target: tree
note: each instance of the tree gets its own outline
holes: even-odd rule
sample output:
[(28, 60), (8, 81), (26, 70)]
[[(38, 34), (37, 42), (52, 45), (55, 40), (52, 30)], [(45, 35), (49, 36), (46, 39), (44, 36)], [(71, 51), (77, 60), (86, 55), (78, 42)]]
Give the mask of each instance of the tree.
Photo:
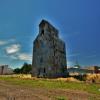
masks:
[(21, 69), (21, 73), (26, 74), (30, 73), (32, 69), (32, 68), (31, 64), (24, 63)]
[(27, 74), (31, 73), (32, 67), (32, 65), (27, 63), (24, 63), (22, 67), (20, 68), (18, 68), (14, 69), (14, 73), (17, 74), (23, 73), (21, 74)]
[(21, 72), (20, 68), (16, 68), (15, 70), (14, 68), (14, 73), (17, 74), (21, 73)]

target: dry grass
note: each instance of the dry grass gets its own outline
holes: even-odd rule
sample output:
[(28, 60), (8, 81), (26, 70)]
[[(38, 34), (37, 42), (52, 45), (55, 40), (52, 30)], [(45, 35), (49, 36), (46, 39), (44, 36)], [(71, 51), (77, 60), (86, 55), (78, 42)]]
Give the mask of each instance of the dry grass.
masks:
[(24, 78), (22, 79), (26, 78), (31, 79), (32, 78), (31, 74), (14, 74), (12, 75), (0, 75), (0, 77), (6, 77), (19, 78)]
[(59, 78), (55, 79), (58, 80), (68, 82), (80, 82), (80, 81), (72, 77), (68, 77), (70, 78)]
[(85, 76), (85, 80), (88, 81), (98, 83), (100, 83), (100, 74), (88, 74)]
[[(18, 78), (25, 79), (36, 80), (40, 79), (38, 80), (43, 80), (43, 78), (32, 77), (31, 74), (14, 74), (12, 75), (0, 75), (0, 77), (7, 77)], [(100, 74), (88, 74), (84, 76), (84, 80), (87, 82), (91, 82), (100, 83)], [(81, 82), (79, 80), (73, 77), (69, 77), (67, 78), (62, 78), (50, 79), (46, 78), (45, 80), (51, 80), (58, 81), (61, 80), (59, 81), (72, 82)]]

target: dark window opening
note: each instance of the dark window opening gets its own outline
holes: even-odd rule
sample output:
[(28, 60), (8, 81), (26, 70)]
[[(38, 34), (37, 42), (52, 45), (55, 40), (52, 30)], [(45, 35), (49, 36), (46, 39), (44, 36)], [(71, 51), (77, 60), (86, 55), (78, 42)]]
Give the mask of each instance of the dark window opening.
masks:
[(46, 69), (44, 67), (44, 73), (46, 73)]
[(46, 77), (46, 68), (44, 66), (43, 71), (43, 77)]
[(44, 35), (44, 30), (43, 31), (42, 29), (41, 34)]
[(55, 55), (55, 50), (54, 52), (54, 57)]

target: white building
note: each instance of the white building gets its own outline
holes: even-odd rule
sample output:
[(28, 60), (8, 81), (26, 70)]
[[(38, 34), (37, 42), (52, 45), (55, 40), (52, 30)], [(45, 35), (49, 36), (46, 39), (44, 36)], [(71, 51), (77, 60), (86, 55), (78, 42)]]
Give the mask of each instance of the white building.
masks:
[(13, 73), (13, 70), (12, 69), (7, 66), (9, 65), (0, 65), (0, 75), (11, 74)]

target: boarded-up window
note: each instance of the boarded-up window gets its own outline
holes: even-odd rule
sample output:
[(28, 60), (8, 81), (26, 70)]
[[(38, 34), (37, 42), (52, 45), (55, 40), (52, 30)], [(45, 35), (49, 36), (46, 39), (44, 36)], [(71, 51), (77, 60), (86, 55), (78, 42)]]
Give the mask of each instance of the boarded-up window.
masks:
[(45, 44), (42, 40), (41, 42), (41, 47), (44, 48), (45, 46)]
[(41, 56), (40, 61), (40, 63), (43, 63), (43, 58)]

